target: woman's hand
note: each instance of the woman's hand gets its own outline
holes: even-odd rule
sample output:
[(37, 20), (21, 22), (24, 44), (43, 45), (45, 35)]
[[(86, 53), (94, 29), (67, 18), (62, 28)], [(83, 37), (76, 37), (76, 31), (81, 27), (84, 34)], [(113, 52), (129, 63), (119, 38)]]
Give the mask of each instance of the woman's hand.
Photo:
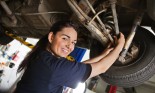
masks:
[(121, 32), (120, 35), (120, 36), (117, 42), (117, 46), (119, 46), (122, 51), (123, 46), (124, 48), (125, 40), (124, 36)]
[(111, 42), (107, 47), (102, 53), (102, 55), (101, 53), (102, 57), (104, 57), (110, 53), (110, 52), (115, 48), (111, 47)]
[[(120, 32), (120, 36), (117, 41), (117, 45), (113, 48), (115, 49), (109, 48), (111, 49), (107, 49), (101, 54), (102, 56), (99, 56), (98, 59), (100, 58), (101, 59), (96, 62), (91, 64), (92, 68), (92, 71), (90, 77), (92, 77), (98, 75), (107, 71), (117, 59), (120, 53), (121, 52), (124, 45), (125, 41), (124, 35), (121, 33)], [(103, 55), (107, 55), (105, 56), (103, 57)]]
[[(120, 32), (120, 37), (118, 39), (115, 37), (114, 36), (116, 43), (117, 41), (117, 45), (115, 45), (120, 47), (120, 51), (121, 51), (124, 45), (125, 41), (124, 35)], [(102, 56), (103, 57), (104, 57), (110, 53), (114, 48), (110, 46), (113, 44), (110, 43), (107, 48), (103, 51)]]

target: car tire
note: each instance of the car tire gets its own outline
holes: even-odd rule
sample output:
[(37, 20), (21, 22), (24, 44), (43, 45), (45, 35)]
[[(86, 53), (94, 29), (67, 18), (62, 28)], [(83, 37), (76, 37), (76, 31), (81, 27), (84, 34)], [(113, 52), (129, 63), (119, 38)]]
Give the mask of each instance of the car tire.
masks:
[[(155, 38), (153, 34), (147, 30), (141, 27), (140, 26), (137, 30), (136, 34), (133, 40), (133, 42), (139, 45), (140, 50), (138, 56), (134, 61), (129, 64), (123, 65), (117, 64), (120, 63), (118, 60), (104, 73), (100, 74), (100, 77), (106, 82), (112, 85), (114, 85), (126, 88), (131, 87), (137, 86), (150, 79), (155, 73), (155, 42)], [(95, 52), (96, 51), (90, 51), (91, 54)], [(124, 34), (126, 33), (125, 31)]]

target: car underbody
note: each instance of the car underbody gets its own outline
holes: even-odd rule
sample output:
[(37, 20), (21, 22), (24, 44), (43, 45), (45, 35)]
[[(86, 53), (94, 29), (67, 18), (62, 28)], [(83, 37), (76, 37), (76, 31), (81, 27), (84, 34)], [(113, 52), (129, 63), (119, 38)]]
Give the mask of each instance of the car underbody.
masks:
[(155, 67), (154, 68), (155, 62), (154, 58), (155, 54), (155, 50), (152, 49), (155, 45), (155, 40), (153, 35), (149, 33), (146, 29), (141, 28), (142, 24), (143, 26), (150, 26), (153, 30), (155, 26), (155, 15), (154, 0), (95, 0), (0, 0), (1, 8), (0, 16), (1, 20), (0, 28), (0, 33), (11, 33), (18, 36), (22, 38), (29, 38), (27, 37), (36, 38), (40, 38), (49, 32), (50, 26), (55, 22), (59, 20), (64, 20), (68, 19), (76, 21), (80, 25), (79, 33), (78, 46), (83, 47), (89, 48), (91, 51), (91, 57), (93, 57), (100, 53), (102, 48), (107, 46), (109, 42), (115, 43), (113, 36), (118, 36), (119, 32), (124, 33), (126, 38), (126, 44), (124, 50), (117, 61), (107, 72), (100, 75), (104, 80), (111, 84), (126, 87), (130, 87), (138, 85), (149, 79), (154, 73)]

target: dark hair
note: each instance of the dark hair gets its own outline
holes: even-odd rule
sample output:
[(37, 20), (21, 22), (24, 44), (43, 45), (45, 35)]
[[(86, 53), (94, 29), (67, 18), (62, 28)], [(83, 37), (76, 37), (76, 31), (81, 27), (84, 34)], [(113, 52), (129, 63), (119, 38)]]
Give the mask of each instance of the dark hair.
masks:
[[(39, 53), (40, 52), (43, 50), (46, 50), (46, 48), (49, 43), (48, 38), (48, 34), (50, 33), (47, 34), (40, 39), (34, 47), (27, 55), (25, 58), (21, 63), (18, 68), (17, 72), (20, 72), (21, 71), (30, 64), (30, 62), (34, 60), (37, 56)], [(75, 31), (79, 31), (77, 30), (78, 28), (77, 24), (73, 23), (72, 21), (68, 20), (65, 21), (64, 19), (63, 21), (59, 21), (53, 24), (51, 28), (50, 27), (50, 32), (53, 32), (54, 35), (58, 32), (62, 30), (63, 28), (67, 27), (71, 27), (75, 29)]]

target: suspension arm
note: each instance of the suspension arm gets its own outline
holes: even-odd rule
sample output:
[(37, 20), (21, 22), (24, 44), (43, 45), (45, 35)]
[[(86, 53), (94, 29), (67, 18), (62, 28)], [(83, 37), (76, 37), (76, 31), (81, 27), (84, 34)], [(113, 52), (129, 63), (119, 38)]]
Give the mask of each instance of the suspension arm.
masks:
[[(107, 44), (107, 43), (110, 38), (111, 43), (113, 40), (111, 37), (111, 36), (107, 31), (104, 25), (101, 21), (97, 14), (96, 13), (94, 9), (92, 9), (92, 7), (90, 3), (88, 2), (90, 1), (86, 1), (86, 2), (92, 11), (96, 16), (95, 18), (97, 18), (101, 26), (99, 26), (93, 19), (92, 21), (91, 18), (83, 11), (82, 10), (78, 5), (76, 1), (77, 0), (67, 0), (68, 3), (71, 8), (77, 16), (82, 24), (94, 35), (95, 35), (95, 38), (100, 41), (103, 45)], [(91, 21), (90, 23), (90, 19)]]
[(140, 24), (142, 20), (144, 13), (145, 12), (142, 11), (138, 12), (138, 13), (135, 19), (130, 33), (126, 40), (126, 42), (123, 50), (120, 55), (119, 60), (120, 61), (123, 63), (125, 62), (125, 57), (131, 44), (136, 33), (136, 30), (137, 28)]

